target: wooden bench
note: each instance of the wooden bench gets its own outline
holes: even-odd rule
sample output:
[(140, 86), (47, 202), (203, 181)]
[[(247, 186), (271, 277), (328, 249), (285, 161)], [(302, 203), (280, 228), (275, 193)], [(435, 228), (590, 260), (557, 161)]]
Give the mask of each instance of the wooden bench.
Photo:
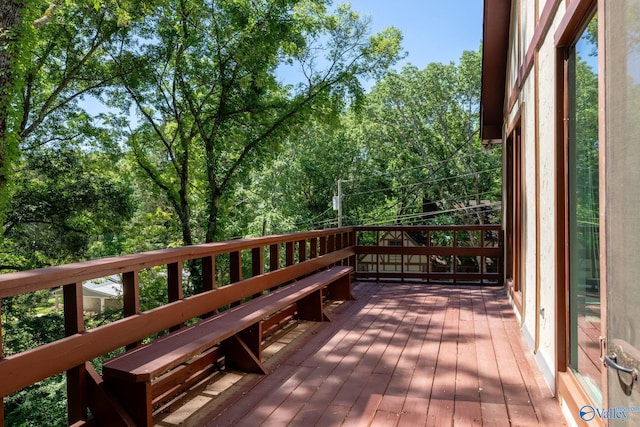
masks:
[(185, 328), (179, 330), (143, 346), (127, 352), (104, 363), (102, 378), (138, 426), (153, 426), (152, 412), (157, 403), (200, 381), (219, 365), (222, 358), (227, 369), (238, 369), (246, 372), (268, 374), (261, 360), (263, 326), (275, 322), (264, 319), (277, 318), (279, 312), (295, 309), (298, 319), (313, 321), (327, 321), (330, 317), (324, 312), (323, 296), (327, 291), (333, 300), (346, 300), (353, 299), (351, 291), (351, 276), (354, 268), (341, 266), (330, 268), (297, 281)]

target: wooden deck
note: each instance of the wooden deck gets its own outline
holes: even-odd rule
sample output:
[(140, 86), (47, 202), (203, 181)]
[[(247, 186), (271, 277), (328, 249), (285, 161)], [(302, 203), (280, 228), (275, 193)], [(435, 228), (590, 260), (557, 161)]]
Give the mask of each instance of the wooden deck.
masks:
[[(564, 425), (565, 421), (555, 400), (543, 380), (523, 342), (519, 328), (503, 289), (402, 283), (358, 283), (353, 287), (357, 300), (345, 303), (336, 310), (331, 323), (317, 324), (299, 338), (285, 356), (276, 362), (268, 376), (249, 375), (218, 399), (214, 409), (201, 410), (199, 416), (186, 421), (182, 425), (291, 426), (449, 426), (486, 425), (505, 426)], [(171, 425), (159, 420), (159, 425)]]

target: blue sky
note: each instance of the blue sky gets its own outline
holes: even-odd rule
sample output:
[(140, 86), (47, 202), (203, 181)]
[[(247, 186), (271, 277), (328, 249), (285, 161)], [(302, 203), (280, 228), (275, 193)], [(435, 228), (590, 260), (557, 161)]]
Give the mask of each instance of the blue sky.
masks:
[[(374, 32), (393, 25), (402, 31), (404, 38), (403, 47), (409, 54), (407, 58), (400, 66), (408, 62), (421, 68), (432, 62), (447, 63), (451, 61), (457, 62), (464, 50), (477, 50), (480, 45), (482, 34), (483, 0), (342, 0), (351, 4), (353, 10), (363, 15), (370, 15)], [(334, 6), (340, 1), (335, 0)]]

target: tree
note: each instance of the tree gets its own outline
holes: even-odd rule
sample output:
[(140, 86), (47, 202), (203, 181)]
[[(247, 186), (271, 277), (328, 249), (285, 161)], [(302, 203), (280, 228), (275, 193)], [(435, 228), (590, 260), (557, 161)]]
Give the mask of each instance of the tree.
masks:
[(12, 96), (14, 92), (14, 87), (19, 78), (15, 65), (15, 58), (17, 51), (18, 28), (21, 27), (23, 2), (7, 0), (0, 3), (0, 216), (4, 210), (8, 194), (7, 185), (11, 159), (15, 156), (14, 152), (16, 148), (15, 137), (11, 132), (9, 123), (12, 116)]
[(116, 162), (111, 158), (99, 153), (86, 153), (68, 148), (54, 151), (41, 149), (29, 152), (15, 181), (16, 190), (11, 207), (2, 224), (2, 243), (4, 247), (0, 255), (0, 270), (25, 270), (58, 263), (75, 261), (84, 257), (91, 243), (100, 238), (119, 234), (122, 226), (132, 216), (134, 208), (131, 188), (118, 174)]
[(485, 212), (476, 208), (486, 200), (500, 200), (500, 154), (483, 151), (477, 134), (479, 113), (480, 83), (480, 52), (463, 52), (458, 64), (431, 63), (423, 71), (409, 65), (399, 73), (391, 73), (375, 86), (368, 97), (361, 119), (361, 125), (356, 128), (355, 136), (367, 150), (362, 155), (370, 159), (378, 173), (387, 180), (396, 201), (388, 206), (394, 209), (397, 222), (405, 219), (422, 221), (432, 217), (435, 211), (448, 211), (447, 220), (440, 215), (440, 220), (462, 223), (482, 223), (486, 221)]
[[(286, 136), (300, 128), (311, 115), (331, 115), (342, 110), (346, 94), (356, 101), (363, 95), (358, 77), (379, 74), (397, 59), (400, 40), (399, 31), (391, 29), (374, 36), (368, 35), (368, 24), (346, 6), (340, 6), (335, 14), (327, 14), (327, 1), (279, 0), (246, 1), (226, 0), (200, 3), (176, 0), (165, 4), (137, 30), (136, 37), (123, 44), (118, 60), (122, 69), (131, 69), (133, 63), (140, 72), (127, 74), (122, 80), (122, 89), (111, 96), (126, 115), (132, 103), (140, 116), (130, 132), (128, 143), (140, 166), (164, 193), (180, 220), (184, 244), (215, 240), (223, 235), (220, 225), (222, 219), (228, 218), (233, 201), (233, 192), (242, 177), (264, 164)], [(286, 85), (278, 80), (278, 71), (283, 67), (296, 70), (297, 85)]]
[(93, 134), (95, 122), (79, 108), (78, 101), (89, 95), (99, 96), (100, 90), (114, 82), (116, 68), (111, 65), (110, 52), (117, 35), (119, 40), (126, 37), (128, 23), (145, 16), (154, 0), (135, 1), (96, 0), (92, 2), (55, 0), (51, 2), (45, 0), (23, 1), (7, 0), (0, 5), (0, 198), (0, 219), (7, 210), (11, 197), (12, 169), (19, 160), (21, 153), (47, 145), (54, 146), (67, 142), (84, 133)]

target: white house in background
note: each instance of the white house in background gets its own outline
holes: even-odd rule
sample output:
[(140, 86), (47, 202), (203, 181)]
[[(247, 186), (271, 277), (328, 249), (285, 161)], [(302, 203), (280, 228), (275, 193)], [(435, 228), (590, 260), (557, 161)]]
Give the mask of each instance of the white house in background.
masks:
[[(120, 298), (123, 293), (123, 287), (120, 275), (114, 275), (105, 278), (84, 282), (82, 287), (83, 295), (83, 306), (85, 312), (101, 313), (108, 308), (117, 308), (121, 307), (121, 302)], [(53, 292), (56, 299), (56, 308), (58, 308), (61, 301), (63, 292), (61, 288)]]

